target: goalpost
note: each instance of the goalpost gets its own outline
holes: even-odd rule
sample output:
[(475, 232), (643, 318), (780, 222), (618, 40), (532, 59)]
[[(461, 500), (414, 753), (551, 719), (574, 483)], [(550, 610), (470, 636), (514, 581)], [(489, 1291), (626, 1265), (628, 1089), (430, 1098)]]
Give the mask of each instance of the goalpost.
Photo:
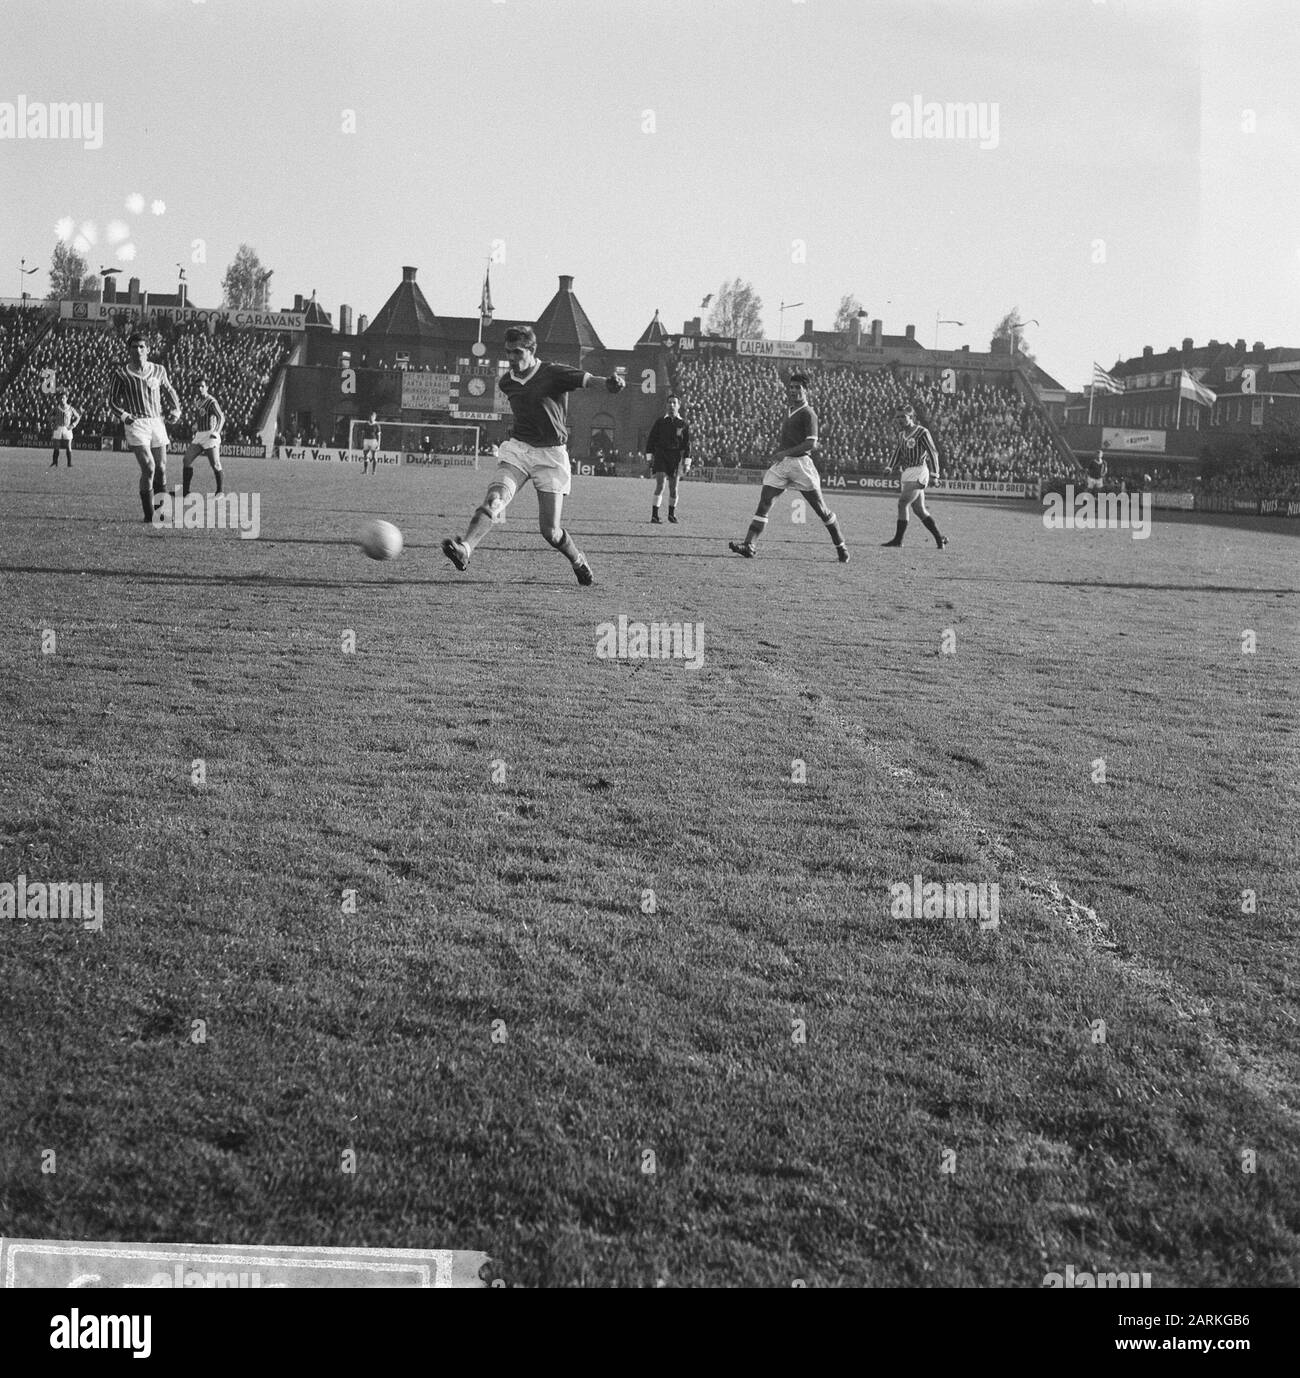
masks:
[[(377, 418), (380, 429), (379, 450), (412, 455), (431, 464), (479, 468), (481, 427), (473, 424), (442, 424), (405, 422)], [(349, 422), (348, 449), (359, 454), (362, 450), (362, 428), (369, 423), (367, 418), (352, 418)]]

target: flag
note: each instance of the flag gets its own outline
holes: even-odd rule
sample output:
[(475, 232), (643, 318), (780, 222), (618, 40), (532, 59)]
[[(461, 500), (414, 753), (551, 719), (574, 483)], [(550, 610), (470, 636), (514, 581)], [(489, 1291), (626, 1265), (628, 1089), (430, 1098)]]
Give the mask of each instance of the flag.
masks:
[(1111, 393), (1119, 394), (1124, 391), (1122, 383), (1104, 370), (1094, 361), (1093, 365), (1092, 386), (1094, 390), (1099, 389)]
[(708, 308), (714, 294), (708, 294), (702, 300), (700, 309)]
[(491, 323), (493, 318), (493, 307), (490, 294), (490, 265), (485, 271), (485, 276), (480, 305), (480, 314), (481, 320), (484, 325)]
[(1190, 376), (1184, 369), (1180, 374), (1179, 385), (1179, 392), (1180, 398), (1187, 398), (1205, 405), (1213, 405), (1217, 399), (1217, 394), (1202, 385)]

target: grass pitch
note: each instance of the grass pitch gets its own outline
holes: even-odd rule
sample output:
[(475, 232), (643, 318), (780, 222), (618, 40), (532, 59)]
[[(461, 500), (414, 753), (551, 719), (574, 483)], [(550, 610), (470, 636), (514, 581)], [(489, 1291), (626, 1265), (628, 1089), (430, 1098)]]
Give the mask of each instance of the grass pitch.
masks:
[[(578, 479), (564, 517), (596, 572), (589, 590), (539, 538), (529, 490), (460, 576), (437, 550), (481, 498), (487, 474), (229, 461), (229, 487), (261, 495), (261, 538), (144, 527), (130, 457), (86, 454), (56, 473), (39, 452), (0, 452), (0, 638), (5, 649), (0, 880), (102, 882), (103, 931), (63, 919), (3, 919), (0, 1234), (28, 1237), (485, 1249), (506, 1282), (554, 1285), (1039, 1285), (1050, 1270), (1150, 1271), (1154, 1286), (1300, 1283), (1300, 1039), (1296, 999), (1296, 524), (1158, 516), (1153, 534), (1044, 530), (1037, 504), (931, 504), (952, 545), (939, 555), (918, 523), (894, 552), (892, 501), (833, 494), (854, 558), (841, 568), (818, 521), (796, 524), (782, 499), (753, 562), (730, 556), (758, 490), (687, 483), (679, 526), (650, 527), (646, 481)], [(703, 664), (598, 657), (600, 626), (620, 619), (703, 624)], [(1000, 920), (892, 916), (890, 886), (913, 879), (999, 884)], [(408, 542), (398, 562), (371, 564), (352, 543), (369, 516), (394, 519)]]

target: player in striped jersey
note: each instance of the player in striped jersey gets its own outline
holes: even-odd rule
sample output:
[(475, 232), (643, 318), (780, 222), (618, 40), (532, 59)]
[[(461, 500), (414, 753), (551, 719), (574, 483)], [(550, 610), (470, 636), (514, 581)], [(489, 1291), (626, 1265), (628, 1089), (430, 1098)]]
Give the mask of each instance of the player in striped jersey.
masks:
[(209, 390), (205, 379), (198, 378), (198, 395), (192, 405), (194, 435), (183, 461), (183, 497), (188, 495), (192, 484), (194, 463), (199, 454), (206, 454), (213, 472), (218, 495), (223, 491), (223, 474), (219, 452), (221, 432), (226, 421), (224, 410)]
[(58, 395), (52, 418), (52, 439), (53, 447), (51, 467), (57, 468), (60, 449), (66, 451), (67, 467), (72, 467), (71, 444), (74, 430), (81, 420), (81, 413), (69, 403), (67, 391), (61, 391)]
[(786, 380), (786, 390), (789, 412), (781, 428), (778, 448), (770, 456), (772, 463), (764, 475), (757, 509), (743, 542), (729, 542), (730, 550), (746, 558), (754, 558), (755, 544), (767, 525), (769, 512), (777, 497), (787, 488), (795, 489), (824, 523), (830, 535), (840, 562), (847, 563), (850, 557), (835, 515), (826, 504), (812, 455), (818, 448), (818, 419), (808, 400), (809, 375), (794, 371)]
[(165, 463), (168, 440), (163, 418), (161, 393), (165, 389), (171, 400), (170, 420), (174, 423), (180, 418), (180, 400), (162, 365), (150, 362), (146, 335), (137, 332), (130, 337), (127, 345), (136, 367), (129, 363), (117, 369), (111, 383), (110, 405), (123, 423), (124, 442), (136, 457), (140, 468), (140, 496), (144, 520), (151, 523), (153, 514), (152, 496), (165, 492)]
[(901, 408), (897, 414), (900, 431), (897, 446), (889, 468), (901, 467), (900, 493), (895, 537), (882, 545), (896, 548), (901, 547), (909, 519), (909, 510), (915, 505), (920, 519), (935, 539), (937, 547), (942, 550), (948, 543), (948, 538), (942, 535), (925, 505), (925, 491), (931, 480), (940, 478), (937, 447), (929, 430), (917, 422), (914, 409), (909, 405)]

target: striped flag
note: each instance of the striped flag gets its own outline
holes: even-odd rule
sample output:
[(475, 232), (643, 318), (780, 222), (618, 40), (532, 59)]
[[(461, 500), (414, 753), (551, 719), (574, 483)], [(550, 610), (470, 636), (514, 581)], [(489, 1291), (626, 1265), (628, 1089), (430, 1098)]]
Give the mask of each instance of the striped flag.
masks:
[(1180, 398), (1187, 398), (1205, 405), (1213, 405), (1217, 399), (1217, 394), (1202, 385), (1190, 376), (1185, 369), (1180, 373), (1179, 388)]
[(1093, 365), (1092, 386), (1094, 390), (1099, 389), (1111, 393), (1119, 394), (1124, 391), (1122, 383), (1104, 370), (1094, 361)]
[(485, 270), (485, 275), (480, 304), (480, 314), (481, 320), (484, 325), (491, 323), (493, 318), (493, 307), (490, 292), (490, 265)]

